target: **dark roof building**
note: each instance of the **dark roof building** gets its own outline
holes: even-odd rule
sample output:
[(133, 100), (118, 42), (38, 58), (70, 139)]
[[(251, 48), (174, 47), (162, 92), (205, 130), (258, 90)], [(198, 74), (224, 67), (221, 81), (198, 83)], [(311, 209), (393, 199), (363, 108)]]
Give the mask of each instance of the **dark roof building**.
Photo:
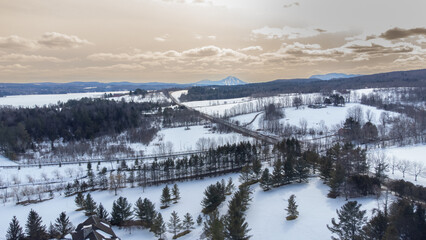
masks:
[(90, 216), (87, 220), (82, 223), (78, 225), (74, 232), (71, 233), (73, 240), (88, 240), (86, 239), (93, 240), (120, 240), (115, 234), (110, 225), (107, 221), (101, 219), (96, 216)]

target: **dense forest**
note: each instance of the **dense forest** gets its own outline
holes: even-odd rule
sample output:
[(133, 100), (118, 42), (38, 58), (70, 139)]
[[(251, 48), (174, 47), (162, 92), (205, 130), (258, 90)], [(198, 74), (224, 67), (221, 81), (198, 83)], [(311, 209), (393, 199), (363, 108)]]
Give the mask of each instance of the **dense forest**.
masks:
[(287, 93), (309, 93), (318, 92), (319, 88), (323, 92), (330, 92), (333, 90), (343, 91), (347, 89), (375, 88), (386, 87), (422, 87), (426, 85), (426, 70), (413, 70), (415, 71), (397, 72), (385, 73), (361, 76), (351, 78), (330, 80), (326, 81), (314, 79), (277, 80), (269, 82), (232, 86), (198, 87), (194, 87), (190, 88), (187, 95), (181, 95), (181, 101), (192, 101), (205, 100), (224, 99), (254, 96), (266, 96)]

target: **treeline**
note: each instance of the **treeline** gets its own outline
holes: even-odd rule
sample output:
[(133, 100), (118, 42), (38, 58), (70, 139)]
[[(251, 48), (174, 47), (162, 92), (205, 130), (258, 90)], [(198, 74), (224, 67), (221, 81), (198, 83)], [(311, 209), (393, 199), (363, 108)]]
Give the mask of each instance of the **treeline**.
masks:
[(205, 100), (224, 99), (245, 97), (252, 96), (268, 96), (275, 95), (279, 93), (307, 93), (320, 92), (344, 91), (348, 89), (375, 88), (398, 87), (424, 87), (426, 84), (426, 70), (413, 70), (415, 71), (396, 72), (376, 74), (343, 79), (338, 79), (325, 81), (314, 79), (304, 79), (278, 80), (270, 82), (232, 86), (198, 87), (194, 87), (190, 88), (187, 95), (181, 95), (181, 101), (192, 101)]
[(332, 239), (370, 239), (374, 240), (393, 239), (419, 240), (426, 238), (426, 212), (424, 208), (421, 204), (416, 204), (406, 199), (399, 199), (395, 201), (389, 206), (386, 198), (383, 209), (379, 208), (374, 209), (372, 217), (368, 220), (366, 216), (366, 210), (360, 210), (362, 205), (355, 201), (349, 201), (337, 211), (338, 219), (333, 218), (330, 225), (326, 227), (336, 236), (332, 236)]

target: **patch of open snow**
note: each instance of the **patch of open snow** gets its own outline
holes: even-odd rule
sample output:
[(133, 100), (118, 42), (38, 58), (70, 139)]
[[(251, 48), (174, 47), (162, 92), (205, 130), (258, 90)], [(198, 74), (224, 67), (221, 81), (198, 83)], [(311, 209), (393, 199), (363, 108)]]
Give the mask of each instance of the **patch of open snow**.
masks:
[(45, 105), (53, 104), (57, 104), (59, 102), (66, 102), (69, 100), (77, 100), (85, 97), (94, 98), (99, 98), (103, 97), (105, 93), (107, 94), (112, 93), (112, 94), (117, 93), (126, 93), (129, 91), (117, 91), (119, 92), (99, 92), (79, 93), (57, 94), (50, 94), (28, 95), (17, 95), (2, 97), (0, 97), (0, 106), (24, 107), (28, 107), (31, 108), (37, 106), (41, 107)]
[[(394, 179), (401, 179), (412, 182), (413, 184), (425, 186), (426, 188), (426, 145), (418, 145), (414, 146), (394, 147), (370, 150), (370, 152), (384, 152), (387, 157), (389, 165), (389, 171), (386, 173), (389, 178)], [(391, 166), (392, 158), (395, 158), (397, 162), (403, 160), (407, 160), (411, 162), (411, 164), (417, 162), (423, 164), (423, 169), (422, 173), (418, 177), (416, 182), (415, 177), (412, 171), (413, 169), (411, 165), (411, 169), (407, 170), (405, 174), (405, 179), (402, 173), (396, 166), (395, 169), (394, 174), (392, 174)]]

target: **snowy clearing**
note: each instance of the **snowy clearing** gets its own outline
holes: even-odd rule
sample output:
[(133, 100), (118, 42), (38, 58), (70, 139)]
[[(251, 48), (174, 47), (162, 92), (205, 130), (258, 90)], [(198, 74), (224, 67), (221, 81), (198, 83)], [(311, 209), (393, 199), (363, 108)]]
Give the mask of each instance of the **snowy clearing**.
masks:
[[(389, 171), (386, 173), (390, 179), (401, 179), (412, 182), (413, 184), (425, 186), (426, 188), (426, 145), (415, 145), (417, 146), (394, 147), (382, 149), (370, 150), (370, 152), (384, 152), (387, 157), (389, 165)], [(411, 164), (405, 174), (405, 178), (403, 178), (403, 174), (400, 169), (396, 166), (394, 170), (394, 174), (392, 174), (392, 163), (394, 157), (395, 159), (395, 163), (399, 164), (401, 160), (408, 160)], [(423, 171), (419, 175), (417, 181), (415, 181), (415, 177), (413, 173), (413, 163), (418, 163), (423, 164)]]
[[(365, 115), (366, 110), (370, 110), (374, 115), (372, 122), (377, 125), (379, 124), (379, 118), (382, 112), (388, 112), (391, 117), (397, 116), (399, 114), (392, 112), (383, 110), (373, 107), (356, 103), (349, 103), (342, 107), (329, 106), (325, 108), (316, 109), (305, 107), (305, 106), (298, 109), (293, 107), (289, 108), (283, 108), (285, 115), (284, 119), (279, 120), (281, 124), (288, 124), (296, 126), (300, 126), (300, 120), (305, 119), (307, 122), (307, 127), (316, 129), (326, 127), (329, 129), (331, 129), (337, 125), (341, 125), (345, 120), (347, 116), (347, 112), (349, 108), (356, 107), (361, 107)], [(254, 116), (260, 112), (254, 113), (241, 115), (231, 118), (234, 121), (239, 121), (241, 126), (253, 120)], [(262, 129), (261, 119), (263, 114), (262, 114), (257, 117), (257, 119), (251, 124), (247, 126), (253, 129)]]
[(28, 95), (16, 95), (12, 96), (0, 97), (0, 106), (26, 107), (32, 108), (36, 106), (43, 107), (41, 106), (52, 104), (56, 104), (59, 102), (66, 102), (69, 100), (76, 100), (87, 97), (90, 98), (99, 98), (103, 97), (105, 93), (108, 94), (112, 93), (113, 94), (117, 94), (128, 93), (128, 91), (121, 91), (117, 92), (97, 92), (79, 93), (57, 94), (50, 94)]

